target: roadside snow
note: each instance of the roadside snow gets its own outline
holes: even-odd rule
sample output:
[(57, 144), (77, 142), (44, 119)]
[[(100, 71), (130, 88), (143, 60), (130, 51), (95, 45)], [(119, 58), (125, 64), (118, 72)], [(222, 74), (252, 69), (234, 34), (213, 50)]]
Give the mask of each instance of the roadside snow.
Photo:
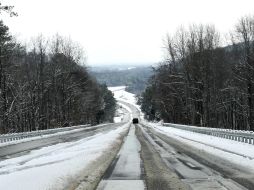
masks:
[(157, 131), (182, 142), (199, 149), (210, 153), (217, 156), (228, 160), (234, 163), (245, 167), (250, 169), (254, 171), (254, 145), (249, 144), (222, 138), (187, 131), (170, 127), (165, 127), (159, 124), (149, 123), (149, 126)]
[(114, 123), (118, 123), (122, 122), (123, 118), (124, 118), (124, 114), (122, 110), (123, 109), (118, 108), (116, 111), (115, 116), (113, 119), (114, 119)]
[(116, 141), (120, 138), (120, 134), (128, 129), (129, 125), (128, 123), (116, 129), (105, 133), (99, 133), (91, 137), (85, 138), (79, 141), (62, 143), (32, 151), (26, 155), (1, 161), (0, 162), (0, 189), (8, 190), (21, 189), (31, 190), (60, 189), (64, 189), (64, 187), (68, 185), (68, 179), (74, 179), (79, 173), (79, 172), (85, 169), (87, 165), (103, 154), (103, 152), (109, 150), (114, 143)]
[(126, 105), (119, 102), (117, 104), (128, 111), (130, 113), (132, 113), (132, 110), (127, 106)]
[(114, 123), (120, 123), (122, 121), (122, 117), (114, 117)]

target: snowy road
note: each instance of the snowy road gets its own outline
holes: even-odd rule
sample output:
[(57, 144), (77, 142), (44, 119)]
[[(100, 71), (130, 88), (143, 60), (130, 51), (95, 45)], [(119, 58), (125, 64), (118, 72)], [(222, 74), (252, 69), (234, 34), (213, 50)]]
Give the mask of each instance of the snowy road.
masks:
[(116, 190), (132, 190), (157, 189), (161, 190), (176, 189), (183, 190), (187, 189), (200, 190), (210, 189), (223, 190), (237, 190), (254, 189), (254, 146), (248, 144), (186, 131), (168, 127), (164, 127), (160, 124), (151, 123), (143, 120), (139, 108), (135, 103), (135, 95), (126, 92), (122, 86), (114, 91), (119, 104), (123, 109), (121, 113), (125, 113), (126, 117), (120, 119), (125, 121), (134, 117), (138, 117), (142, 123), (133, 125), (130, 122), (104, 125), (78, 131), (41, 139), (37, 141), (32, 141), (9, 146), (9, 153), (7, 149), (0, 148), (0, 154), (5, 155), (0, 158), (0, 189), (9, 190), (25, 189), (30, 190), (70, 189), (74, 190)]
[[(225, 170), (227, 169), (224, 164), (224, 160), (217, 157), (211, 155), (205, 158), (206, 153), (200, 152), (196, 152), (195, 148), (189, 147), (189, 145), (187, 149), (186, 145), (171, 138), (149, 127), (143, 125), (139, 126), (143, 136), (154, 148), (160, 155), (164, 163), (173, 171), (178, 175), (182, 182), (183, 182), (193, 189), (219, 189), (223, 190), (225, 189), (236, 190), (247, 189), (235, 181), (231, 175), (225, 175)], [(243, 185), (250, 187), (253, 185), (246, 183), (243, 183)], [(242, 177), (241, 179), (242, 181), (247, 180), (253, 180)], [(216, 159), (216, 163), (212, 163), (208, 161)], [(234, 175), (240, 174), (239, 169)], [(237, 166), (231, 163), (231, 167), (235, 167)], [(247, 172), (245, 176), (247, 178)], [(252, 177), (250, 174), (248, 177)]]
[[(114, 157), (114, 152), (121, 143), (121, 140), (125, 135), (129, 127), (129, 124), (118, 123), (120, 124), (116, 124), (104, 125), (97, 129), (84, 132), (80, 131), (75, 133), (52, 138), (57, 140), (51, 141), (53, 139), (43, 139), (42, 142), (46, 141), (50, 141), (50, 145), (35, 149), (16, 154), (13, 154), (9, 157), (2, 158), (0, 162), (0, 189), (8, 190), (27, 189), (25, 190), (50, 189), (71, 189), (74, 187), (78, 187), (83, 179), (89, 174), (85, 172), (89, 171), (91, 181), (96, 181), (100, 173), (105, 171), (102, 169), (103, 163), (108, 162), (107, 157), (111, 160), (109, 153)], [(22, 143), (17, 145), (22, 146)], [(94, 171), (96, 174), (92, 175)]]
[(140, 153), (141, 147), (139, 142), (135, 134), (135, 127), (136, 126), (132, 125), (124, 143), (119, 153), (112, 164), (111, 165), (106, 172), (104, 176), (104, 178), (99, 185), (100, 186), (96, 189), (99, 190), (131, 190), (129, 189), (136, 190), (140, 190), (145, 188), (143, 178), (144, 173), (143, 172), (142, 162), (140, 157)]
[(55, 144), (74, 141), (94, 135), (97, 133), (102, 132), (108, 131), (118, 127), (119, 126), (123, 124), (104, 124), (102, 125), (94, 126), (70, 131), (57, 133), (58, 134), (49, 135), (39, 138), (36, 137), (35, 139), (31, 138), (31, 140), (27, 139), (24, 139), (27, 141), (23, 142), (18, 141), (6, 146), (0, 146), (0, 161), (1, 161), (7, 158), (9, 159), (10, 158), (27, 154), (32, 150), (40, 148), (46, 146), (54, 145)]
[[(229, 190), (254, 189), (254, 183), (253, 154), (254, 146), (233, 141), (191, 132), (187, 132), (182, 130), (165, 127), (159, 124), (155, 124), (144, 121), (141, 125), (137, 125), (136, 130), (136, 135), (141, 145), (141, 156), (144, 167), (145, 175), (144, 173), (145, 186), (149, 189), (158, 189), (162, 190), (171, 189), (192, 189), (197, 190), (210, 189)], [(120, 89), (118, 89), (115, 93), (119, 102), (127, 106), (137, 115), (138, 109), (135, 103), (134, 98), (131, 94)]]

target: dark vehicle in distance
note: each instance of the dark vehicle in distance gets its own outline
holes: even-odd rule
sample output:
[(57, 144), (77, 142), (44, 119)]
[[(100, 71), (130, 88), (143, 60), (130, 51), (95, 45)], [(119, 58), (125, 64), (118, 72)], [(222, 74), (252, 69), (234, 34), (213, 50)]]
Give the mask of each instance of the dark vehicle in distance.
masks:
[(132, 124), (138, 124), (139, 122), (138, 118), (133, 118), (132, 122), (134, 123)]

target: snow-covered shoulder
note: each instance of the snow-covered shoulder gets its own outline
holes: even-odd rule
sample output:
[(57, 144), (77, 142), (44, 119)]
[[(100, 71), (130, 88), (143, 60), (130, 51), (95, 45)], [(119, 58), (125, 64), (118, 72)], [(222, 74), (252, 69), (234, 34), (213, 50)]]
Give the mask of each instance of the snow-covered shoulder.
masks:
[(230, 161), (236, 164), (250, 169), (254, 172), (254, 145), (240, 142), (213, 136), (183, 130), (170, 127), (165, 127), (158, 123), (153, 123), (149, 122), (148, 125), (157, 131), (177, 140), (187, 144), (203, 151), (205, 151), (214, 155)]

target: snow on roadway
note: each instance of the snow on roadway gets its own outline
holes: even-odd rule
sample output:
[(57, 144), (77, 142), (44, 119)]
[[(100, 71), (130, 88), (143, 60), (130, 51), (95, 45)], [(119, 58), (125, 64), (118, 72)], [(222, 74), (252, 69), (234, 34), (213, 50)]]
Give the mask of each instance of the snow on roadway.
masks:
[(131, 104), (136, 105), (136, 99), (135, 94), (130, 93), (126, 91), (125, 90), (126, 86), (121, 86), (117, 87), (108, 87), (108, 89), (114, 93), (114, 97), (118, 100), (121, 100), (127, 102)]
[(254, 145), (249, 144), (231, 140), (212, 136), (193, 132), (183, 130), (170, 127), (165, 127), (160, 124), (150, 123), (149, 122), (149, 126), (153, 128), (159, 132), (189, 145), (217, 156), (230, 161), (238, 165), (245, 167), (254, 171)]
[[(115, 99), (118, 100), (131, 104), (137, 108), (140, 112), (141, 113), (140, 115), (142, 119), (143, 117), (143, 113), (142, 115), (140, 107), (141, 106), (137, 105), (137, 99), (135, 94), (130, 93), (125, 90), (126, 88), (126, 86), (118, 86), (116, 87), (108, 87), (109, 90), (113, 92), (114, 96)], [(118, 102), (118, 104), (122, 106), (126, 109), (131, 113), (130, 108)]]
[[(175, 139), (204, 151), (208, 152), (215, 155), (228, 160), (234, 163), (253, 170), (254, 172), (254, 145), (249, 144), (222, 138), (191, 132), (179, 129), (167, 127), (162, 126), (161, 124), (157, 124), (145, 121), (152, 127), (156, 130)], [(136, 105), (135, 95), (125, 91), (125, 86), (121, 86), (119, 87), (110, 87), (109, 89), (113, 92), (116, 99), (124, 101)]]
[(0, 162), (0, 189), (9, 190), (25, 189), (28, 190), (63, 189), (68, 183), (70, 179), (75, 179), (85, 167), (100, 156), (106, 151), (109, 150), (114, 143), (120, 136), (120, 134), (128, 128), (129, 124), (125, 124), (125, 125), (109, 132), (105, 133), (99, 133), (91, 137), (85, 138), (84, 139), (72, 142), (68, 142), (42, 148), (38, 150), (32, 150), (29, 154), (22, 156), (1, 161)]

